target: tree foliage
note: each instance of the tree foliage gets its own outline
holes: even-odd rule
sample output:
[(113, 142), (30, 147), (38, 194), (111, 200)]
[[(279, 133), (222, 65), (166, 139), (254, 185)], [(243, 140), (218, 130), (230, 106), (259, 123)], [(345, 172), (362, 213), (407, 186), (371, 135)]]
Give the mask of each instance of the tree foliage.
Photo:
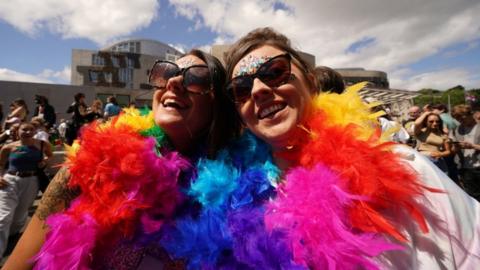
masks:
[(443, 104), (447, 105), (450, 97), (450, 102), (451, 106), (462, 104), (469, 104), (473, 102), (468, 98), (465, 97), (474, 96), (477, 104), (480, 100), (480, 89), (474, 89), (466, 90), (462, 85), (458, 85), (445, 91), (441, 91), (436, 89), (424, 89), (417, 91), (421, 94), (414, 99), (415, 105), (422, 107), (427, 104)]

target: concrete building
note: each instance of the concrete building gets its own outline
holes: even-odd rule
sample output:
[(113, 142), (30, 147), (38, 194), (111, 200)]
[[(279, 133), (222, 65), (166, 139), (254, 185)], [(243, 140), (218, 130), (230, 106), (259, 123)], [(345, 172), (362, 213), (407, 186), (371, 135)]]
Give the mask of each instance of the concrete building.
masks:
[(346, 84), (350, 85), (361, 82), (366, 81), (370, 82), (373, 87), (384, 89), (389, 89), (389, 82), (387, 77), (387, 73), (382, 71), (366, 70), (362, 68), (338, 68), (334, 69), (341, 74)]
[(122, 41), (107, 47), (99, 51), (75, 49), (72, 51), (71, 80), (71, 85), (100, 86), (131, 89), (150, 89), (147, 83), (148, 71), (156, 60), (166, 60), (174, 62), (180, 57), (182, 53), (175, 49), (163, 43), (153, 40), (139, 39), (137, 40), (128, 40)]

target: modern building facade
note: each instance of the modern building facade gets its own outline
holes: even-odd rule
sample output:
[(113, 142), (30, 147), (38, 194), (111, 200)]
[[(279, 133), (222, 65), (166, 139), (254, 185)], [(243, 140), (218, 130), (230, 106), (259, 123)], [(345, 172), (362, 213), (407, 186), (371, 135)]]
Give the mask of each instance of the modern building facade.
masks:
[(166, 60), (174, 62), (180, 57), (182, 53), (172, 47), (160, 42), (152, 40), (141, 39), (122, 41), (107, 47), (99, 51), (75, 49), (72, 52), (71, 81), (71, 85), (98, 86), (131, 89), (149, 89), (147, 81), (149, 69), (156, 60)]
[(366, 70), (362, 68), (339, 68), (335, 70), (341, 74), (346, 84), (350, 85), (361, 82), (366, 81), (370, 82), (373, 87), (384, 89), (389, 89), (389, 82), (387, 77), (387, 73), (382, 71)]

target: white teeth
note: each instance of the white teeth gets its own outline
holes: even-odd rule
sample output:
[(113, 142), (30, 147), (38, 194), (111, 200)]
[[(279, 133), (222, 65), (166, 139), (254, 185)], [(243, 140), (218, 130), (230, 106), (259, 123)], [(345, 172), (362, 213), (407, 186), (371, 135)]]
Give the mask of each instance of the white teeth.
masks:
[(278, 111), (284, 108), (284, 105), (278, 104), (274, 104), (276, 105), (273, 105), (264, 109), (259, 113), (259, 117), (262, 118), (263, 118), (276, 111)]
[(166, 107), (173, 107), (180, 108), (183, 106), (176, 101), (176, 100), (168, 98), (163, 101), (163, 106)]

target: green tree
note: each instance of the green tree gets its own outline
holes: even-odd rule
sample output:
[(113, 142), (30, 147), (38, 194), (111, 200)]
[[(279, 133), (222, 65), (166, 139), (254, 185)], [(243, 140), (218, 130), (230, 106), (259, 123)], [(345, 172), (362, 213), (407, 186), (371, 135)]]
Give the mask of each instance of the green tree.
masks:
[[(465, 103), (465, 89), (462, 85), (458, 85), (445, 91), (442, 91), (434, 89), (423, 89), (419, 91), (420, 95), (413, 99), (415, 104), (421, 107), (427, 104), (447, 104), (450, 96), (450, 103), (452, 107), (456, 105)], [(479, 97), (480, 99), (480, 91), (478, 91)]]

